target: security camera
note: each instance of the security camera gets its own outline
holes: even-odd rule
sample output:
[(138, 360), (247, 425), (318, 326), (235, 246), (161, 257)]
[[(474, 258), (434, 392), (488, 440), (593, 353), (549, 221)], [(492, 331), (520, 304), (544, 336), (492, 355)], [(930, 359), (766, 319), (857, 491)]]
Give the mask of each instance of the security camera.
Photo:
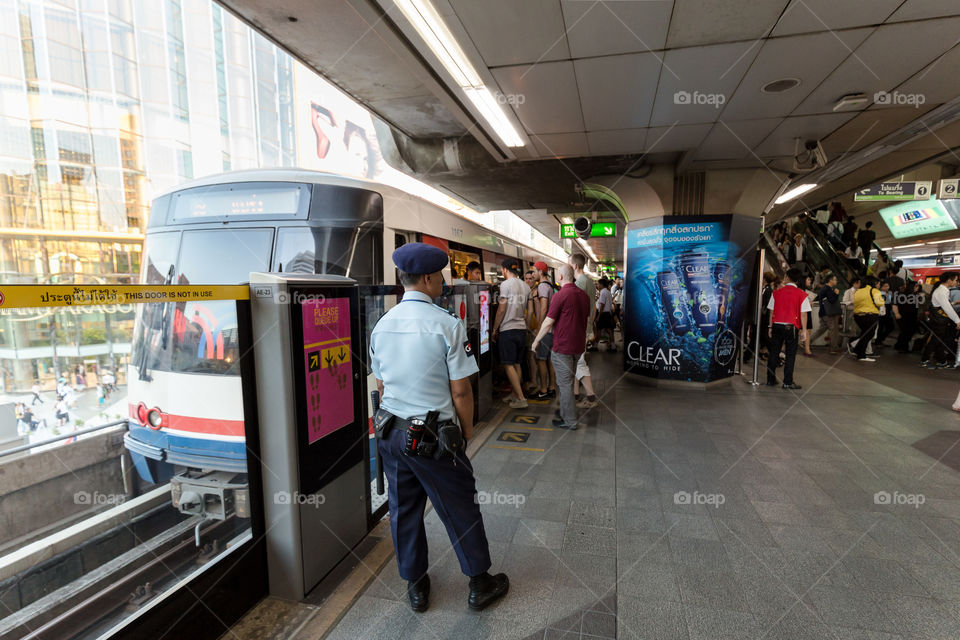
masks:
[(590, 237), (592, 227), (592, 223), (588, 218), (581, 216), (574, 219), (574, 230), (578, 237), (585, 240)]
[[(800, 172), (805, 172), (824, 167), (827, 163), (827, 157), (820, 141), (816, 140), (810, 140), (804, 141), (800, 138), (795, 138), (795, 152), (793, 166), (794, 170)], [(803, 144), (803, 149), (801, 149), (801, 141)]]

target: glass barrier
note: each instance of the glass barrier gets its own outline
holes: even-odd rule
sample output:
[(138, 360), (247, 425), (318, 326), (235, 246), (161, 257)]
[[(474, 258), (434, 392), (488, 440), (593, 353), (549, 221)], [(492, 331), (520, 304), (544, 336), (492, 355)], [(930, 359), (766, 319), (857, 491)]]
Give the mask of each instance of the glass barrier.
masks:
[[(403, 290), (401, 285), (364, 285), (359, 288), (359, 296), (361, 320), (361, 331), (364, 337), (362, 348), (362, 354), (367, 375), (366, 387), (369, 392), (377, 389), (376, 380), (370, 369), (368, 348), (371, 334), (377, 322), (385, 313), (401, 301)], [(373, 434), (372, 419), (369, 425), (369, 445), (368, 462), (369, 476), (367, 502), (369, 506), (368, 521), (371, 525), (381, 519), (387, 513), (387, 482), (384, 478), (384, 494), (377, 494), (376, 483), (376, 444)], [(373, 416), (372, 402), (369, 393), (366, 399), (368, 416)]]
[[(0, 401), (0, 638), (20, 638), (42, 628), (48, 637), (85, 637), (113, 626), (203, 569), (235, 553), (252, 535), (246, 459), (243, 370), (239, 365), (251, 343), (248, 322), (232, 295), (248, 287), (26, 286), (0, 286), (0, 367), (3, 385)], [(66, 611), (79, 611), (78, 617), (64, 618)]]

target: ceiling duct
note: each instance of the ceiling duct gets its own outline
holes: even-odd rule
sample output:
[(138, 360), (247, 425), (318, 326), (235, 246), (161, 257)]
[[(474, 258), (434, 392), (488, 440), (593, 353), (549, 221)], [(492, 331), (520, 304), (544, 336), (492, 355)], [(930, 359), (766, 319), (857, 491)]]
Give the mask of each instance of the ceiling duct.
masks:
[(899, 148), (915, 141), (947, 125), (960, 119), (960, 96), (923, 115), (902, 128), (861, 150), (844, 156), (836, 160), (826, 167), (810, 173), (803, 178), (804, 182), (820, 184), (822, 185), (842, 177)]

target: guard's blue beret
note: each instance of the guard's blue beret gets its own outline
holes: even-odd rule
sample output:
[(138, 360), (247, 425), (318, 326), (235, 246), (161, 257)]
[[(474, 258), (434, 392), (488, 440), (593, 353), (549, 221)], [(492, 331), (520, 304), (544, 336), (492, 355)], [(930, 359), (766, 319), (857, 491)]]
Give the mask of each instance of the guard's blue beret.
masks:
[(392, 258), (396, 266), (400, 271), (411, 274), (429, 274), (441, 271), (448, 263), (448, 254), (437, 247), (417, 242), (405, 244), (393, 252)]

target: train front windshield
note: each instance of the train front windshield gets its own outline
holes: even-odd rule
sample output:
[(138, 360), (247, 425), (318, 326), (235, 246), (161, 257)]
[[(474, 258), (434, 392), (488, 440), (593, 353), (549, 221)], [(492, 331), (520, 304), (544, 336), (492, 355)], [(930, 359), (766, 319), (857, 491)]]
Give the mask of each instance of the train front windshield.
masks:
[[(131, 362), (139, 369), (140, 380), (149, 380), (152, 371), (190, 373), (238, 375), (239, 348), (237, 330), (236, 303), (232, 301), (187, 302), (141, 305)], [(145, 242), (143, 262), (143, 281), (147, 284), (235, 284), (245, 282), (252, 271), (268, 271), (274, 229), (245, 229), (192, 230), (149, 234)]]

